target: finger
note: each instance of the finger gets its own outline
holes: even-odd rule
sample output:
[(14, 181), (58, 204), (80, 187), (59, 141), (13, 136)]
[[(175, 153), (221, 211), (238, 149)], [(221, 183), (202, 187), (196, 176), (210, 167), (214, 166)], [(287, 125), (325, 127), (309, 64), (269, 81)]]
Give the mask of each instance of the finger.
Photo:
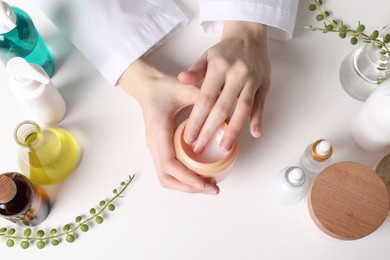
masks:
[(210, 140), (217, 130), (228, 117), (233, 107), (242, 88), (240, 85), (241, 83), (237, 82), (227, 81), (230, 83), (225, 83), (224, 89), (220, 95), (215, 105), (212, 109), (207, 118), (200, 132), (196, 141), (193, 146), (194, 153), (200, 153), (206, 145)]
[(234, 111), (231, 119), (225, 132), (220, 144), (221, 149), (226, 151), (230, 151), (233, 145), (236, 141), (247, 119), (249, 119), (252, 109), (255, 97), (256, 92), (256, 88), (253, 86), (246, 86), (242, 91), (238, 99), (236, 107)]
[(215, 195), (219, 194), (220, 190), (218, 186), (216, 185), (209, 185), (209, 187), (205, 188), (198, 188), (185, 184), (171, 176), (167, 174), (164, 174), (162, 178), (160, 178), (160, 182), (164, 188), (172, 189), (178, 191), (189, 193), (201, 193), (206, 194)]
[(269, 84), (268, 83), (264, 84), (263, 84), (257, 92), (254, 101), (253, 107), (251, 112), (250, 121), (250, 131), (253, 137), (258, 138), (261, 136), (262, 126), (262, 119), (265, 102), (266, 98), (269, 88)]
[(187, 144), (192, 145), (196, 139), (208, 115), (212, 109), (218, 97), (220, 90), (224, 83), (225, 79), (223, 75), (210, 72), (208, 72), (201, 88), (199, 96), (194, 106), (189, 118), (186, 126), (184, 135), (184, 139)]
[(184, 85), (179, 83), (180, 85), (178, 89), (179, 90), (177, 95), (176, 96), (176, 102), (184, 106), (187, 106), (195, 104), (196, 100), (197, 100), (200, 93), (200, 89), (197, 87), (193, 85)]
[(176, 189), (172, 185), (172, 181), (170, 181), (168, 185), (165, 182), (167, 178), (164, 178), (165, 175), (169, 175), (176, 179), (180, 183), (202, 190), (209, 191), (215, 188), (216, 185), (209, 184), (202, 178), (181, 164), (176, 158), (173, 146), (172, 139), (174, 128), (173, 124), (169, 123), (163, 123), (160, 127), (160, 131), (157, 131), (154, 136), (153, 149), (152, 153), (154, 158), (156, 158), (156, 164), (158, 167), (159, 176), (161, 184)]
[(181, 72), (178, 76), (179, 81), (184, 84), (196, 84), (202, 79), (205, 77), (207, 69), (207, 58), (206, 54), (203, 54), (196, 63), (195, 63), (186, 71)]

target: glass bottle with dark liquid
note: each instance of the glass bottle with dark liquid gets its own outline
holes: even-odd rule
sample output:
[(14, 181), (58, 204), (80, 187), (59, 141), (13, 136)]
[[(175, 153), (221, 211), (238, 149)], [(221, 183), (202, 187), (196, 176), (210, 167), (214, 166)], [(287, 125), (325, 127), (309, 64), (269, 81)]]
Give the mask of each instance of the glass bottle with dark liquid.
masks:
[(50, 210), (50, 203), (47, 194), (41, 189), (32, 184), (27, 177), (19, 173), (13, 172), (5, 173), (0, 175), (0, 216), (1, 216), (21, 226), (36, 226), (45, 220)]

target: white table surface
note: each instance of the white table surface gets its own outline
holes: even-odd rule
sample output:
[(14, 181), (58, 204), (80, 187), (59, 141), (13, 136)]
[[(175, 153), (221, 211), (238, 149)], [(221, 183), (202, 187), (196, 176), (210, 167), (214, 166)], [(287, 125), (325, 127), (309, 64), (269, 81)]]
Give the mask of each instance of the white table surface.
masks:
[[(389, 259), (390, 222), (388, 218), (378, 230), (366, 237), (353, 241), (342, 241), (327, 236), (316, 227), (309, 216), (306, 197), (290, 207), (279, 206), (272, 198), (272, 189), (276, 176), (283, 167), (298, 164), (300, 156), (308, 144), (320, 138), (328, 138), (334, 145), (334, 161), (356, 161), (372, 167), (381, 155), (366, 153), (355, 144), (350, 133), (350, 120), (362, 104), (346, 95), (339, 82), (338, 73), (341, 60), (355, 48), (335, 34), (326, 35), (297, 28), (292, 41), (287, 42), (269, 41), (269, 51), (272, 63), (272, 86), (265, 108), (263, 137), (255, 142), (245, 128), (240, 137), (240, 152), (228, 178), (220, 183), (221, 193), (217, 196), (185, 194), (161, 188), (155, 173), (151, 156), (145, 143), (142, 113), (134, 99), (128, 96), (119, 88), (111, 87), (31, 1), (9, 0), (11, 4), (21, 7), (30, 14), (55, 55), (58, 68), (53, 80), (66, 100), (68, 110), (66, 118), (58, 125), (73, 134), (83, 151), (82, 159), (76, 171), (63, 184), (45, 187), (52, 201), (52, 209), (49, 218), (38, 227), (46, 230), (72, 222), (75, 216), (86, 213), (102, 199), (110, 197), (114, 188), (130, 174), (137, 173), (136, 178), (117, 205), (116, 211), (108, 215), (102, 225), (95, 225), (86, 233), (80, 233), (74, 244), (64, 242), (56, 247), (49, 245), (43, 251), (34, 247), (24, 250), (17, 245), (13, 248), (6, 247), (4, 238), (0, 242), (1, 258), (6, 259), (237, 259)], [(207, 48), (217, 42), (218, 37), (203, 34), (197, 22), (198, 1), (178, 0), (178, 3), (191, 18), (190, 26), (154, 53), (151, 58), (161, 69), (175, 74), (187, 67)], [(0, 64), (0, 172), (19, 171), (16, 158), (18, 148), (12, 137), (15, 125), (25, 119), (32, 119), (8, 90), (6, 68)], [(361, 0), (329, 1), (325, 4), (334, 12), (335, 18), (341, 17), (351, 25), (359, 20), (371, 31), (389, 23), (388, 16), (389, 3), (384, 0), (365, 1)], [(301, 0), (296, 26), (313, 23), (314, 15), (308, 11), (309, 0)], [(13, 223), (0, 219), (0, 226), (13, 227)]]

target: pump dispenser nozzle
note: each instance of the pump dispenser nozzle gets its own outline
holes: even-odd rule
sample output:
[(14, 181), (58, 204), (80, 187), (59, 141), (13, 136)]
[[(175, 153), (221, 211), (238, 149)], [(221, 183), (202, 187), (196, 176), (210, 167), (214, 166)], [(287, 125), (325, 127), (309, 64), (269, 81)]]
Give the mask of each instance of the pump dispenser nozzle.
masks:
[(4, 34), (12, 30), (16, 27), (16, 17), (14, 13), (10, 7), (7, 3), (0, 0), (0, 34)]
[(31, 64), (22, 58), (20, 57), (15, 57), (9, 60), (6, 67), (9, 74), (9, 87), (13, 93), (36, 118), (40, 123), (52, 125), (60, 122), (64, 116), (66, 111), (66, 105), (62, 97), (43, 68), (35, 64)]
[(7, 70), (10, 76), (11, 77), (16, 81), (20, 82), (21, 83), (25, 82), (26, 83), (31, 84), (31, 81), (36, 81), (42, 84), (46, 85), (50, 82), (50, 78), (49, 77), (43, 69), (36, 65), (30, 64), (24, 59), (20, 57), (15, 57), (10, 60), (7, 64)]

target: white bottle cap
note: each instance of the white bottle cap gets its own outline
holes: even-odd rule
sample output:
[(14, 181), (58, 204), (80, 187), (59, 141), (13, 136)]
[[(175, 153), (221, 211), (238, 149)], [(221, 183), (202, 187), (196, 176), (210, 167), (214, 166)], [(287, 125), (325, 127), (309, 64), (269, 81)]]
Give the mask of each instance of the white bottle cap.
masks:
[(299, 186), (302, 185), (305, 180), (305, 174), (302, 169), (298, 167), (294, 167), (294, 168), (290, 170), (288, 174), (288, 178), (289, 182), (295, 186)]
[(331, 145), (328, 141), (324, 140), (322, 140), (316, 147), (316, 153), (321, 156), (325, 156), (328, 155), (331, 149)]
[(7, 3), (0, 0), (0, 34), (4, 34), (9, 32), (15, 28), (16, 26), (16, 17), (10, 6)]
[(19, 86), (26, 86), (24, 87), (33, 86), (38, 86), (42, 84), (46, 85), (50, 83), (50, 78), (47, 74), (42, 68), (38, 66), (33, 64), (29, 64), (26, 60), (20, 57), (14, 57), (8, 61), (7, 66), (7, 70), (10, 76), (10, 80), (14, 81)]

